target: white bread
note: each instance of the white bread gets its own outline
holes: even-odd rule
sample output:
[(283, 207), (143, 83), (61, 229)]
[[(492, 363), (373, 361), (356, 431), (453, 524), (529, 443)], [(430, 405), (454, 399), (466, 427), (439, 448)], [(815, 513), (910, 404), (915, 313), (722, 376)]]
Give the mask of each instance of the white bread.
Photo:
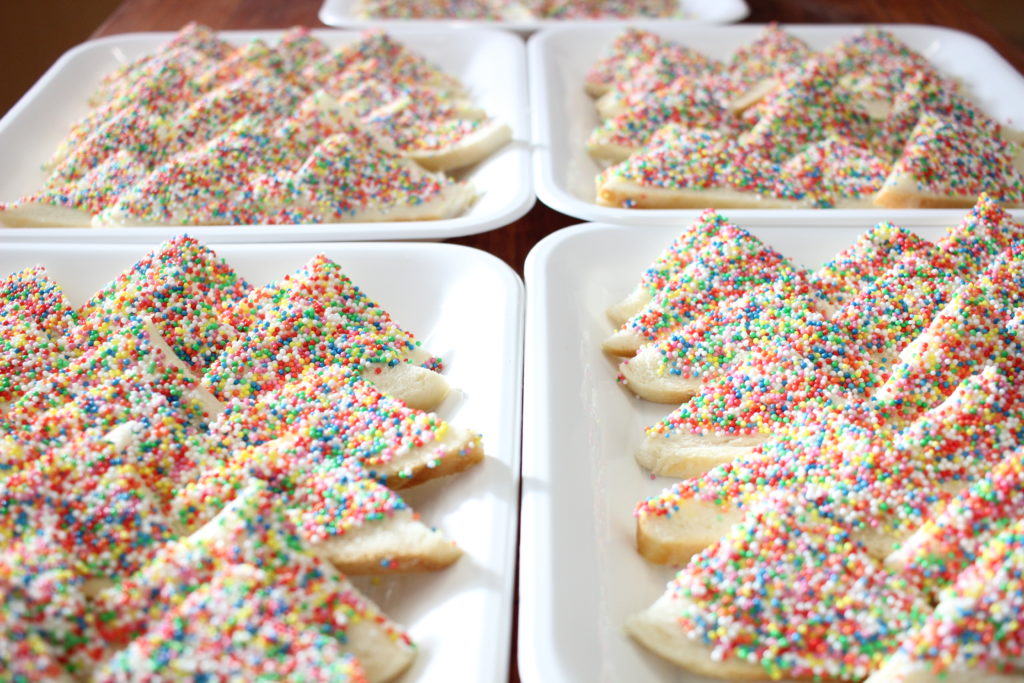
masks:
[(407, 362), (391, 366), (371, 365), (361, 371), (361, 376), (373, 384), (382, 392), (398, 398), (414, 409), (429, 410), (436, 408), (446, 398), (450, 391), (450, 386), (443, 376), (429, 369)]
[(987, 192), (1006, 207), (1024, 206), (1024, 196), (1020, 189), (1024, 181), (1016, 159), (1018, 151), (1017, 145), (981, 132), (977, 132), (941, 116), (925, 113), (920, 118), (901, 157), (897, 160), (883, 186), (874, 199), (875, 206), (887, 208), (966, 208), (974, 206), (979, 194)]
[(638, 463), (656, 475), (684, 478), (696, 477), (720, 465), (751, 454), (754, 448), (768, 440), (769, 434), (740, 435), (700, 434), (675, 428), (666, 434), (648, 434), (635, 453)]
[(37, 200), (31, 200), (7, 205), (0, 207), (0, 225), (7, 227), (52, 227), (56, 228), (77, 227), (90, 227), (92, 215), (78, 208), (72, 208)]
[(625, 379), (626, 386), (638, 396), (653, 402), (677, 405), (688, 400), (698, 393), (700, 386), (700, 377), (686, 377), (668, 372), (665, 367), (662, 354), (656, 345), (648, 344), (641, 347), (633, 357), (619, 364), (620, 373)]
[(509, 142), (512, 138), (512, 130), (506, 124), (490, 121), (449, 147), (435, 150), (412, 151), (406, 152), (410, 158), (429, 171), (453, 171), (478, 163)]
[(698, 640), (688, 637), (677, 621), (683, 599), (665, 594), (645, 610), (629, 618), (625, 625), (626, 633), (652, 651), (688, 671), (701, 675), (734, 682), (766, 682), (771, 680), (763, 668), (757, 665), (731, 658), (725, 661), (713, 657), (711, 648)]
[(617, 326), (621, 326), (632, 317), (638, 313), (650, 302), (652, 297), (650, 291), (642, 285), (637, 285), (637, 287), (624, 298), (617, 303), (609, 307), (606, 312), (612, 323)]
[(636, 524), (636, 544), (638, 552), (647, 560), (656, 564), (683, 565), (693, 556), (723, 537), (730, 528), (744, 519), (742, 511), (736, 507), (724, 508), (696, 499), (688, 498), (679, 500), (671, 515), (638, 514)]
[(354, 575), (437, 570), (449, 566), (461, 557), (462, 551), (440, 531), (428, 527), (417, 519), (412, 509), (397, 510), (388, 518), (373, 521), (347, 531), (344, 536), (330, 538), (310, 545), (310, 551), (326, 559), (345, 574)]
[(882, 667), (866, 679), (864, 683), (1019, 683), (1024, 677), (1021, 673), (995, 673), (976, 669), (950, 668), (937, 673), (930, 662), (915, 661), (900, 652), (888, 659)]

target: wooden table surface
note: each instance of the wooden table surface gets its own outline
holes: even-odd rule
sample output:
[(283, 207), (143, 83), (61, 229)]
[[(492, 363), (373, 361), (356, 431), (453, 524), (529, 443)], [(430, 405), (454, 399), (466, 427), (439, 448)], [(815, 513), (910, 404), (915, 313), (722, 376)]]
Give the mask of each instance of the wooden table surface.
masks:
[[(987, 42), (1020, 71), (1024, 72), (1024, 50), (977, 13), (969, 0), (746, 0), (751, 9), (747, 22), (852, 23), (919, 23), (945, 26), (973, 33)], [(295, 25), (324, 26), (316, 17), (323, 0), (125, 0), (94, 33), (93, 37), (125, 32), (152, 30), (176, 30), (189, 21), (198, 21), (216, 29), (254, 29), (285, 28)], [(525, 255), (543, 237), (558, 229), (581, 221), (552, 210), (538, 202), (530, 212), (508, 227), (446, 241), (483, 249), (503, 259), (521, 275)]]
[[(976, 12), (969, 0), (746, 0), (752, 11), (744, 22), (835, 23), (914, 23), (946, 26), (971, 33), (986, 41), (1016, 68), (1024, 73), (1024, 50)], [(153, 30), (176, 30), (189, 21), (198, 21), (216, 29), (276, 29), (299, 25), (314, 27), (324, 26), (316, 17), (323, 0), (126, 0), (95, 30), (93, 37), (126, 32)], [(446, 241), (483, 249), (503, 259), (521, 275), (524, 260), (528, 252), (540, 239), (558, 229), (581, 222), (538, 203), (525, 216), (509, 226), (484, 233)], [(513, 641), (510, 681), (519, 681)]]

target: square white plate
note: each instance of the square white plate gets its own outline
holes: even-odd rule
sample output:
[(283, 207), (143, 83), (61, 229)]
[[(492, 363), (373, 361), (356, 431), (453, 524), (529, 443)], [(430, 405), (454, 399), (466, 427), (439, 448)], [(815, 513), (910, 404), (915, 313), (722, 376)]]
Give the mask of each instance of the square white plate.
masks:
[[(506, 225), (525, 214), (535, 202), (530, 171), (525, 49), (520, 38), (500, 31), (477, 29), (461, 32), (457, 41), (441, 28), (397, 28), (391, 32), (399, 41), (460, 79), (467, 87), (475, 103), (514, 131), (512, 142), (458, 176), (470, 181), (482, 196), (464, 216), (436, 221), (330, 224), (290, 226), (192, 227), (189, 232), (204, 240), (247, 242), (342, 240), (441, 239), (479, 233)], [(167, 32), (116, 35), (84, 43), (65, 53), (0, 121), (0, 201), (12, 201), (41, 187), (46, 176), (41, 169), (70, 128), (87, 110), (87, 101), (104, 75), (136, 57), (155, 51), (175, 34)], [(43, 240), (98, 240), (159, 243), (182, 228), (27, 229), (0, 227), (0, 239)], [(221, 31), (218, 35), (239, 44), (258, 38), (275, 45), (283, 31)], [(317, 30), (312, 33), (333, 48), (354, 40), (360, 34), (355, 31)]]
[[(614, 329), (605, 314), (606, 308), (630, 293), (653, 260), (682, 230), (682, 226), (649, 226), (644, 229), (603, 224), (586, 224), (560, 230), (539, 242), (526, 259), (527, 307), (524, 381), (523, 482), (520, 541), (518, 661), (523, 682), (563, 681), (614, 682), (670, 681), (692, 683), (709, 680), (676, 668), (632, 641), (623, 630), (625, 619), (656, 601), (675, 570), (647, 562), (635, 550), (633, 509), (637, 503), (671, 485), (675, 479), (653, 477), (635, 462), (633, 454), (643, 437), (643, 429), (669, 413), (673, 407), (641, 401), (616, 383), (617, 362), (603, 354), (600, 344)], [(814, 229), (767, 227), (762, 213), (741, 221), (727, 211), (726, 216), (796, 262), (812, 268), (823, 264), (873, 224), (869, 219), (854, 228), (823, 223)], [(940, 227), (913, 229), (924, 238), (935, 239), (944, 232)]]
[[(538, 199), (560, 212), (582, 219), (633, 225), (692, 220), (698, 211), (653, 209), (633, 210), (595, 204), (595, 178), (601, 167), (585, 152), (585, 141), (599, 122), (592, 98), (583, 91), (584, 77), (591, 65), (602, 56), (625, 25), (613, 26), (578, 26), (550, 29), (536, 34), (527, 42), (534, 141), (534, 175)], [(943, 73), (958, 78), (981, 108), (997, 120), (1024, 129), (1024, 77), (986, 43), (966, 33), (943, 27), (880, 24), (932, 61)], [(772, 211), (770, 219), (778, 225), (855, 225), (886, 219), (908, 226), (958, 220), (958, 210), (784, 209)], [(647, 29), (722, 60), (757, 37), (764, 25), (711, 26), (661, 25), (635, 21), (631, 25)], [(812, 48), (823, 49), (863, 30), (866, 25), (783, 25), (784, 29), (806, 41)], [(761, 213), (762, 209), (728, 210), (736, 219)]]
[[(417, 20), (389, 19), (373, 20), (359, 18), (358, 11), (359, 0), (325, 0), (319, 12), (320, 21), (330, 26), (346, 27), (367, 26), (380, 26), (384, 27), (417, 25), (424, 26), (437, 26), (442, 25), (455, 27), (484, 26), (496, 27), (523, 33), (528, 33), (548, 27), (564, 25), (609, 25), (622, 22), (622, 19), (569, 20), (543, 19), (512, 21), (468, 20), (455, 17), (448, 19), (423, 19)], [(681, 21), (699, 23), (727, 23), (739, 21), (748, 15), (750, 9), (744, 0), (678, 0), (684, 19), (648, 20), (661, 23)]]
[[(409, 243), (397, 244), (335, 244), (213, 245), (214, 250), (254, 285), (264, 284), (298, 268), (321, 251), (342, 265), (351, 279), (393, 315), (397, 322), (416, 333), (427, 350), (445, 359), (445, 373), (454, 391), (437, 412), (448, 421), (481, 432), (487, 457), (482, 465), (464, 473), (401, 492), (426, 523), (445, 531), (466, 553), (446, 570), (356, 581), (396, 621), (406, 626), (419, 647), (417, 659), (402, 681), (503, 681), (508, 675), (515, 566), (520, 448), (523, 286), (517, 275), (501, 261), (479, 250), (455, 245)], [(14, 243), (0, 249), (0, 273), (36, 264), (43, 264), (76, 305), (149, 251), (141, 245), (57, 244)]]

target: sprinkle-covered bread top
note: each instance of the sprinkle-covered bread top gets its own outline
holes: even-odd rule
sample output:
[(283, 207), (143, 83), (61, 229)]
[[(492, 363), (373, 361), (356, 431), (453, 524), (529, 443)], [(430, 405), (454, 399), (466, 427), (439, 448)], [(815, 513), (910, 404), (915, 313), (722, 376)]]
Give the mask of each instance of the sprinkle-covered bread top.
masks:
[(871, 558), (842, 528), (815, 512), (794, 507), (784, 496), (775, 496), (758, 506), (717, 545), (700, 554), (669, 584), (668, 594), (678, 600), (679, 627), (691, 638), (708, 644), (715, 658), (735, 658), (759, 664), (770, 677), (824, 677), (843, 680), (861, 679), (895, 648), (904, 629), (922, 621), (929, 606), (914, 585)]
[(1018, 515), (1013, 524), (987, 543), (978, 559), (959, 575), (954, 585), (944, 591), (936, 608), (924, 623), (910, 632), (900, 645), (899, 656), (940, 675), (952, 672), (982, 675), (986, 673), (1013, 675), (1024, 643), (1024, 637), (1018, 621), (1019, 610), (1024, 600), (1021, 590), (1021, 582), (1024, 571), (1024, 524)]

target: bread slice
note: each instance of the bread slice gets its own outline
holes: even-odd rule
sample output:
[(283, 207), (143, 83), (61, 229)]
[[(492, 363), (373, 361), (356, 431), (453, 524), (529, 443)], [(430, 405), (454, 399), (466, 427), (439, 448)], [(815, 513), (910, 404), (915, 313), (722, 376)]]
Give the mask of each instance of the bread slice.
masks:
[(880, 121), (871, 145), (878, 149), (880, 154), (894, 160), (900, 157), (923, 113), (936, 114), (967, 128), (985, 132), (992, 137), (1003, 137), (1011, 141), (1014, 132), (999, 125), (960, 91), (949, 87), (950, 81), (931, 69), (912, 74), (905, 82), (902, 89), (893, 98), (888, 114)]
[(123, 96), (125, 90), (132, 88), (147, 76), (159, 76), (167, 72), (152, 68), (155, 63), (163, 65), (168, 55), (178, 56), (186, 49), (214, 62), (228, 58), (236, 49), (235, 45), (221, 38), (208, 26), (194, 22), (190, 22), (184, 26), (164, 45), (156, 53), (144, 55), (103, 76), (101, 86), (90, 100), (91, 105), (98, 106), (104, 102)]
[(355, 458), (372, 475), (393, 488), (401, 488), (464, 470), (481, 462), (484, 454), (479, 435), (448, 424), (432, 413), (416, 410), (381, 392), (370, 383), (354, 378), (342, 366), (327, 366), (310, 372), (299, 382), (286, 384), (277, 390), (263, 393), (258, 398), (234, 401), (211, 427), (220, 449), (228, 455), (235, 450), (265, 443), (287, 436), (312, 439), (326, 458)]
[(623, 31), (616, 37), (607, 53), (591, 66), (584, 80), (584, 89), (590, 95), (596, 97), (608, 91), (614, 84), (630, 80), (638, 69), (648, 63), (653, 55), (669, 47), (669, 42), (649, 30), (630, 28)]
[(933, 613), (921, 624), (906, 635), (898, 652), (867, 680), (873, 683), (896, 681), (982, 681), (998, 683), (1020, 679), (1021, 666), (1020, 653), (1024, 636), (1016, 619), (1021, 599), (1017, 586), (1024, 563), (1021, 541), (1024, 536), (1024, 524), (1017, 510), (1009, 527), (986, 543), (980, 556), (956, 578), (955, 583), (942, 592)]
[(640, 311), (667, 282), (674, 275), (682, 271), (695, 255), (719, 230), (727, 221), (724, 216), (712, 209), (706, 209), (685, 229), (673, 241), (652, 263), (641, 276), (639, 283), (627, 297), (607, 310), (608, 316), (616, 326), (620, 326)]
[(0, 206), (0, 225), (13, 228), (28, 227), (52, 227), (56, 228), (77, 227), (87, 227), (91, 225), (92, 214), (78, 208), (69, 207), (39, 199), (30, 198), (21, 200), (17, 202)]
[[(861, 32), (847, 37), (827, 50), (823, 58), (842, 67), (837, 84), (842, 91), (849, 93), (851, 102), (858, 110), (877, 120), (884, 119), (890, 112), (894, 101), (904, 84), (919, 73), (935, 77), (940, 76), (937, 69), (928, 58), (913, 49), (889, 30), (879, 27), (867, 27)], [(942, 88), (950, 92), (957, 92), (961, 85), (953, 78), (941, 78)]]
[(741, 152), (732, 137), (712, 129), (682, 127), (677, 124), (667, 124), (650, 139), (647, 145), (624, 161), (606, 169), (596, 177), (597, 203), (606, 206), (637, 208), (704, 208), (708, 206), (739, 208), (785, 208), (799, 205), (799, 201), (771, 195), (775, 171), (758, 155)]
[(372, 574), (442, 569), (462, 556), (458, 547), (441, 532), (428, 528), (400, 497), (369, 476), (353, 457), (349, 460), (329, 458), (308, 439), (287, 437), (252, 448), (236, 451), (226, 461), (208, 468), (192, 481), (181, 487), (173, 503), (175, 517), (194, 530), (205, 524), (253, 480), (266, 481), (311, 552), (322, 556), (346, 574)]
[[(673, 487), (663, 495), (638, 504), (636, 510), (636, 550), (647, 560), (656, 564), (683, 565), (692, 557), (722, 538), (731, 527), (743, 520), (743, 511), (738, 508), (715, 505), (698, 498), (675, 497)], [(671, 510), (659, 505), (671, 499)]]
[[(452, 180), (443, 174), (429, 172), (406, 156), (394, 150), (389, 143), (354, 122), (348, 122), (341, 131), (324, 140), (298, 168), (261, 188), (256, 197), (264, 217), (271, 222), (295, 222), (294, 215), (304, 216), (313, 222), (393, 221), (443, 219), (461, 215), (476, 201), (477, 194), (468, 183)], [(374, 168), (374, 173), (366, 175), (356, 169)]]
[[(597, 160), (619, 163), (644, 147), (658, 130), (669, 123), (676, 123), (686, 128), (705, 128), (738, 134), (740, 124), (721, 106), (710, 89), (698, 81), (684, 79), (653, 91), (623, 95), (617, 105), (617, 111), (603, 113), (604, 120), (588, 137), (586, 147), (591, 156)], [(602, 101), (614, 93), (614, 90), (598, 101), (599, 108)]]
[(728, 108), (737, 113), (749, 108), (781, 85), (783, 75), (789, 70), (802, 64), (811, 54), (811, 48), (802, 40), (773, 23), (766, 26), (755, 40), (739, 48), (732, 56), (726, 66), (729, 97)]
[(633, 355), (645, 340), (656, 340), (668, 336), (679, 326), (715, 310), (720, 304), (773, 279), (777, 276), (792, 269), (787, 259), (746, 231), (731, 225), (724, 225), (701, 249), (677, 276), (667, 281), (655, 298), (603, 343), (605, 352), (625, 356)]
[(702, 53), (677, 42), (664, 40), (650, 51), (627, 55), (621, 65), (626, 67), (605, 92), (601, 93), (595, 103), (599, 115), (604, 119), (621, 114), (627, 101), (633, 96), (652, 98), (658, 97), (657, 91), (667, 87), (672, 90), (697, 89), (702, 81), (719, 72), (720, 64)]
[(80, 309), (79, 319), (82, 323), (73, 336), (74, 343), (86, 348), (104, 340), (131, 318), (150, 318), (162, 337), (197, 376), (218, 355), (234, 335), (217, 321), (219, 311), (236, 303), (249, 291), (250, 285), (210, 249), (187, 235), (171, 239), (147, 254), (89, 299)]
[[(90, 680), (110, 682), (137, 677), (182, 682), (195, 680), (197, 673), (222, 679), (253, 680), (270, 677), (348, 683), (366, 681), (362, 666), (351, 652), (345, 652), (339, 641), (320, 631), (321, 625), (303, 623), (300, 597), (292, 595), (290, 602), (283, 601), (284, 586), (253, 565), (239, 564), (226, 567), (216, 573), (211, 582), (200, 586), (169, 612), (154, 623), (149, 630), (103, 664)], [(362, 647), (372, 658), (374, 649), (362, 637)], [(152, 657), (154, 651), (163, 652), (159, 659)], [(379, 674), (380, 668), (375, 661), (374, 672)]]
[(879, 669), (866, 679), (865, 683), (1015, 683), (1021, 679), (1021, 674), (1016, 671), (1001, 673), (955, 666), (937, 672), (934, 662), (929, 660), (922, 661), (912, 659), (904, 654), (901, 650), (889, 658)]
[[(101, 425), (103, 420), (119, 422), (150, 416), (164, 401), (168, 407), (180, 408), (181, 419), (199, 426), (219, 413), (223, 407), (211, 395), (200, 387), (196, 378), (167, 345), (151, 322), (137, 322), (133, 325), (124, 327), (101, 344), (91, 348), (24, 389), (25, 393), (10, 407), (7, 417), (9, 425), (25, 425), (48, 410), (79, 402), (82, 406), (103, 405), (103, 410), (93, 418)], [(131, 361), (121, 360), (130, 354)]]
[(753, 454), (755, 448), (768, 440), (768, 434), (755, 434), (733, 435), (717, 433), (707, 434), (680, 429), (664, 433), (649, 433), (635, 452), (637, 463), (655, 475), (684, 478), (696, 477), (716, 467)]
[(842, 250), (832, 259), (815, 272), (813, 278), (814, 284), (822, 293), (833, 312), (855, 297), (908, 253), (935, 251), (934, 245), (911, 231), (884, 220), (863, 233), (848, 247)]
[[(1022, 405), (1012, 390), (1014, 361), (1007, 361), (1001, 370), (991, 368), (964, 380), (948, 398), (903, 429), (897, 428), (901, 396), (879, 401), (849, 411), (833, 410), (792, 425), (792, 432), (812, 435), (810, 441), (777, 439), (757, 453), (677, 485), (637, 505), (637, 545), (650, 560), (677, 564), (713, 541), (721, 520), (733, 519), (740, 504), (745, 507), (772, 490), (784, 488), (806, 497), (805, 504), (826, 506), (835, 517), (850, 523), (850, 536), (862, 543), (869, 554), (903, 568), (924, 588), (942, 584), (959, 565), (952, 557), (970, 557), (972, 548), (990, 533), (987, 521), (978, 520), (978, 515), (1003, 509), (1003, 501), (1017, 500), (1020, 481), (1012, 470), (1017, 460), (1008, 461), (1020, 442)], [(865, 499), (887, 501), (884, 506), (865, 505)], [(961, 492), (972, 480), (982, 482)]]
[(341, 651), (353, 653), (361, 662), (369, 679), (386, 681), (395, 678), (411, 664), (415, 651), (407, 634), (384, 615), (329, 564), (306, 552), (287, 516), (266, 486), (254, 481), (210, 522), (188, 537), (164, 547), (154, 560), (130, 577), (97, 595), (96, 608), (111, 615), (100, 628), (112, 648), (128, 646), (137, 638), (152, 632), (160, 621), (186, 603), (194, 592), (217, 582), (219, 576), (236, 571), (238, 566), (253, 565), (260, 568), (259, 578), (281, 598), (280, 607), (296, 611), (297, 622), (340, 635)]
[(1016, 146), (981, 130), (970, 129), (940, 115), (926, 113), (921, 115), (910, 139), (873, 202), (878, 206), (888, 208), (952, 208), (973, 206), (983, 192), (1007, 207), (1024, 206), (1024, 181), (1016, 161)]
[(260, 222), (259, 207), (253, 200), (252, 184), (259, 176), (276, 173), (280, 168), (293, 169), (303, 162), (303, 148), (281, 139), (251, 133), (256, 126), (256, 118), (246, 118), (213, 135), (200, 131), (193, 134), (207, 139), (196, 139), (156, 166), (94, 216), (93, 225), (103, 227), (252, 224)]
[(457, 78), (447, 73), (425, 58), (413, 52), (380, 29), (370, 29), (361, 33), (357, 39), (342, 45), (320, 59), (312, 63), (303, 71), (301, 79), (313, 89), (326, 86), (330, 80), (349, 69), (359, 69), (361, 65), (372, 65), (372, 70), (377, 78), (412, 86), (429, 87), (460, 96), (465, 95), (465, 88)]
[(425, 88), (416, 88), (410, 92), (407, 88), (395, 93), (395, 97), (364, 113), (359, 120), (365, 128), (391, 144), (395, 150), (407, 156), (429, 171), (451, 171), (471, 165), (488, 156), (511, 139), (511, 129), (489, 117), (481, 110), (469, 107), (463, 101), (450, 99)]
[(282, 72), (290, 76), (301, 77), (301, 73), (306, 67), (327, 55), (330, 49), (325, 43), (313, 35), (310, 27), (300, 26), (294, 26), (284, 31), (275, 47), (280, 57), (282, 64)]
[(178, 531), (142, 469), (122, 462), (113, 444), (86, 435), (79, 435), (62, 444), (40, 451), (33, 459), (5, 475), (0, 482), (5, 502), (5, 514), (0, 520), (0, 539), (8, 544), (37, 535), (44, 536), (55, 546), (73, 549), (67, 561), (68, 567), (77, 576), (103, 581), (131, 573), (151, 558), (163, 544), (174, 539)]
[(51, 279), (43, 267), (36, 266), (11, 273), (0, 279), (0, 325), (5, 341), (0, 353), (0, 402), (6, 403), (20, 397), (32, 384), (53, 372), (63, 363), (69, 352), (64, 338), (70, 328), (77, 323), (77, 314), (59, 285)]
[(658, 403), (677, 404), (687, 401), (699, 392), (700, 386), (700, 377), (685, 376), (669, 373), (663, 363), (663, 356), (658, 346), (648, 344), (640, 347), (636, 355), (619, 364), (621, 375), (629, 389), (641, 398)]
[[(506, 124), (493, 120), (489, 120), (473, 125), (473, 130), (447, 145), (438, 149), (416, 150), (406, 150), (406, 155), (428, 171), (440, 171), (451, 172), (471, 166), (483, 160), (510, 142), (513, 136), (512, 129)], [(452, 121), (452, 125), (466, 125), (470, 122), (462, 121)]]
[[(715, 545), (707, 549), (681, 570), (655, 605), (628, 621), (627, 630), (646, 646), (688, 670), (729, 680), (798, 679), (828, 680), (863, 678), (876, 666), (880, 652), (891, 651), (927, 603), (916, 586), (884, 568), (851, 539), (843, 526), (801, 505), (795, 497), (774, 494), (761, 501)], [(856, 639), (839, 637), (847, 632), (859, 634)]]
[(795, 334), (801, 334), (811, 325), (821, 323), (829, 313), (829, 305), (820, 290), (803, 270), (783, 271), (775, 280), (762, 283), (735, 297), (723, 299), (716, 308), (703, 312), (662, 338), (641, 347), (635, 356), (620, 363), (621, 380), (640, 397), (657, 402), (679, 404), (688, 400), (698, 393), (703, 379), (727, 370), (745, 350), (758, 345), (778, 343)]
[(722, 680), (737, 682), (767, 683), (772, 678), (761, 666), (734, 658), (723, 660), (714, 654), (710, 645), (698, 639), (687, 637), (679, 623), (679, 614), (684, 608), (681, 604), (685, 599), (665, 593), (648, 608), (626, 620), (625, 630), (631, 637), (656, 654), (689, 672)]
[(809, 145), (832, 136), (866, 147), (870, 138), (871, 127), (869, 118), (858, 110), (844, 91), (836, 87), (840, 71), (837, 65), (823, 58), (814, 58), (787, 73), (782, 85), (758, 105), (756, 123), (739, 138), (741, 147), (759, 151), (761, 155), (776, 163), (783, 163)]
[(394, 572), (434, 571), (448, 567), (462, 556), (462, 552), (454, 542), (438, 530), (426, 527), (410, 509), (397, 511), (389, 518), (348, 531), (345, 537), (328, 538), (311, 546), (310, 550), (327, 560), (344, 573), (351, 575), (375, 575)]
[[(303, 339), (314, 349), (307, 358), (299, 358), (290, 376), (297, 379), (304, 367), (321, 362), (354, 362), (363, 378), (373, 383), (383, 392), (400, 399), (412, 408), (430, 410), (440, 404), (450, 391), (446, 380), (434, 370), (441, 368), (441, 362), (422, 349), (414, 334), (398, 325), (388, 312), (350, 280), (339, 264), (319, 253), (297, 271), (251, 291), (238, 305), (221, 311), (218, 319), (247, 335), (256, 327), (260, 330), (251, 340), (240, 344), (236, 351), (250, 357), (254, 344), (264, 351), (284, 352), (286, 348), (276, 340), (261, 337), (268, 321), (276, 327), (282, 311), (294, 308), (322, 321), (311, 327), (303, 320), (296, 326), (306, 331), (301, 335), (294, 335), (295, 329), (278, 332), (284, 341)], [(333, 353), (315, 352), (317, 342), (331, 342)], [(359, 349), (359, 343), (379, 350), (373, 353)], [(262, 382), (261, 390), (272, 389), (272, 384)], [(347, 340), (339, 345), (336, 340), (348, 336)]]
[(906, 574), (918, 577), (930, 591), (939, 591), (951, 585), (962, 570), (979, 555), (982, 549), (989, 540), (1011, 524), (1018, 515), (1024, 496), (1024, 468), (1021, 461), (1024, 455), (1018, 445), (1011, 445), (1004, 450), (1002, 459), (993, 466), (990, 471), (945, 502), (936, 506), (935, 512), (885, 559), (887, 564)]
[(305, 372), (315, 372), (327, 366), (337, 366), (333, 381), (342, 382), (349, 376), (360, 374), (369, 380), (413, 398), (418, 405), (436, 406), (448, 394), (448, 386), (443, 377), (427, 368), (408, 365), (415, 360), (434, 365), (430, 356), (416, 348), (414, 337), (400, 328), (378, 306), (359, 311), (355, 305), (328, 306), (298, 290), (286, 291), (275, 302), (263, 304), (249, 327), (225, 348), (209, 366), (203, 378), (203, 385), (223, 400), (246, 398), (277, 389), (290, 381), (300, 380)]
[(877, 155), (862, 143), (855, 143), (836, 135), (830, 135), (823, 139), (809, 145), (781, 164), (779, 195), (804, 198), (817, 208), (871, 208), (876, 194), (881, 188), (891, 170), (891, 165), (887, 159)]
[[(0, 634), (0, 671), (12, 681), (53, 681), (57, 683), (74, 683), (68, 665), (70, 659), (87, 673), (87, 661), (79, 658), (81, 646), (75, 647), (75, 640), (89, 641), (97, 636), (91, 626), (85, 598), (81, 590), (83, 581), (71, 568), (71, 557), (49, 532), (37, 530), (24, 540), (6, 544), (0, 552), (0, 607)], [(55, 639), (54, 634), (60, 634), (67, 639)]]

